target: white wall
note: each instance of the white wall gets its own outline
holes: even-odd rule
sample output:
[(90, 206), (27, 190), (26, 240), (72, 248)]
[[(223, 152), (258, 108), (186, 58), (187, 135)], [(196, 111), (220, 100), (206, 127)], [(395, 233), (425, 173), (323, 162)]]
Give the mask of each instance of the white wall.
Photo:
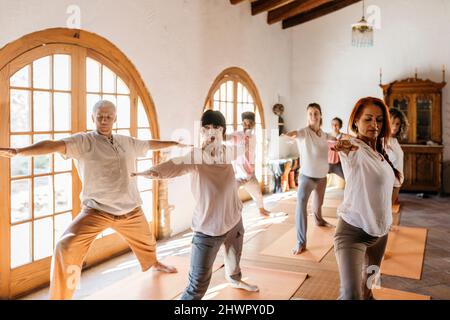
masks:
[[(81, 7), (81, 28), (105, 37), (121, 49), (135, 65), (140, 73), (155, 102), (162, 139), (169, 139), (176, 129), (185, 128), (193, 134), (193, 123), (200, 118), (206, 96), (215, 77), (226, 68), (233, 66), (241, 67), (249, 73), (259, 90), (265, 111), (266, 125), (275, 129), (277, 120), (270, 110), (279, 93), (283, 103), (288, 104), (289, 99), (291, 60), (291, 44), (290, 31), (284, 31), (278, 26), (267, 26), (264, 14), (252, 18), (248, 2), (233, 7), (228, 0), (93, 0), (0, 0), (0, 47), (28, 33), (52, 27), (65, 27), (68, 18), (67, 7), (73, 4)], [(191, 189), (185, 176), (169, 183), (169, 202), (176, 206), (171, 218), (173, 233), (179, 232), (189, 227), (194, 203), (190, 193), (184, 191)]]
[[(382, 91), (379, 87), (379, 68), (383, 69), (383, 84), (414, 76), (414, 69), (418, 68), (419, 77), (439, 82), (442, 80), (441, 68), (444, 63), (447, 67), (447, 82), (450, 76), (450, 0), (366, 0), (366, 6), (377, 5), (381, 10), (381, 30), (375, 30), (374, 47), (361, 49), (351, 47), (351, 25), (360, 19), (362, 12), (361, 3), (350, 6), (340, 11), (293, 28), (293, 62), (291, 96), (291, 103), (287, 109), (286, 121), (289, 130), (305, 125), (305, 110), (308, 103), (315, 101), (322, 105), (324, 113), (324, 129), (330, 130), (329, 124), (334, 116), (340, 116), (344, 121), (345, 129), (352, 108), (359, 98), (370, 95), (382, 98)], [(444, 158), (450, 161), (450, 83), (443, 90), (443, 114), (445, 154)]]

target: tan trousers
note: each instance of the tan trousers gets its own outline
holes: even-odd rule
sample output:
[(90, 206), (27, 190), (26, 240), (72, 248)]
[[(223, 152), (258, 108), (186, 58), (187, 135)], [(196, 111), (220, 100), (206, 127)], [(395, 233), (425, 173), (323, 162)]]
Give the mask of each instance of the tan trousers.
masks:
[(98, 235), (106, 229), (111, 228), (120, 234), (127, 242), (133, 251), (140, 263), (142, 271), (146, 271), (156, 263), (156, 241), (150, 230), (149, 226), (142, 209), (139, 207), (124, 216), (117, 216), (90, 208), (84, 208), (71, 224), (58, 242), (52, 259), (50, 293), (50, 299), (55, 300), (71, 299), (79, 281), (83, 262), (92, 244)]

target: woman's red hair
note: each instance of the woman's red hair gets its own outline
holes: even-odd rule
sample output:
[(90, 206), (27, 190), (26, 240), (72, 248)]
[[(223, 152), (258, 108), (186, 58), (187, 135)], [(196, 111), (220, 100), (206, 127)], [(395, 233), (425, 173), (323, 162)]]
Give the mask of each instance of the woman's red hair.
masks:
[(380, 132), (377, 138), (376, 145), (376, 150), (381, 153), (391, 166), (392, 167), (397, 178), (401, 177), (400, 176), (400, 172), (396, 169), (395, 169), (386, 153), (386, 146), (389, 140), (390, 135), (391, 131), (390, 116), (389, 109), (383, 100), (373, 97), (366, 97), (359, 100), (355, 105), (350, 116), (349, 123), (349, 130), (357, 134), (358, 132), (356, 125), (356, 121), (358, 121), (365, 107), (369, 105), (374, 105), (378, 107), (382, 110), (383, 116), (383, 124)]

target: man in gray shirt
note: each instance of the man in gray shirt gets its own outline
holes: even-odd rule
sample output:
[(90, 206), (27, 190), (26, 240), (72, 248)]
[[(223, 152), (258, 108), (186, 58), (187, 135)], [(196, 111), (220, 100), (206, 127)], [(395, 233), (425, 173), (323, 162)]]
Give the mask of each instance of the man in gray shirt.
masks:
[(57, 152), (67, 159), (74, 159), (83, 187), (81, 195), (82, 211), (74, 220), (57, 243), (52, 261), (50, 295), (50, 299), (71, 299), (78, 283), (83, 262), (91, 245), (99, 234), (109, 228), (114, 229), (126, 240), (137, 257), (143, 271), (153, 268), (160, 271), (171, 273), (177, 271), (174, 267), (164, 265), (156, 259), (156, 242), (141, 207), (142, 202), (138, 191), (136, 178), (130, 178), (130, 174), (136, 170), (136, 158), (145, 156), (149, 150), (157, 150), (174, 146), (185, 147), (185, 145), (172, 141), (140, 140), (127, 136), (112, 134), (113, 126), (117, 118), (116, 106), (111, 101), (101, 100), (94, 105), (92, 119), (96, 126), (96, 131), (85, 133), (78, 133), (58, 141), (43, 141), (24, 148), (0, 148), (0, 156), (6, 157), (25, 156), (36, 156)]

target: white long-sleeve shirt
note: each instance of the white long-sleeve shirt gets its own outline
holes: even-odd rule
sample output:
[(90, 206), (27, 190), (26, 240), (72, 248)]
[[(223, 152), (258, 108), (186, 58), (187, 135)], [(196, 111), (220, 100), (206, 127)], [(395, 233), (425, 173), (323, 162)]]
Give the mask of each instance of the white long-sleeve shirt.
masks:
[(297, 139), (300, 156), (300, 173), (312, 178), (323, 178), (327, 176), (329, 170), (328, 157), (328, 140), (336, 140), (330, 134), (320, 131), (320, 138), (310, 127), (306, 127), (297, 131)]
[(344, 192), (344, 202), (338, 207), (337, 212), (343, 220), (352, 225), (362, 229), (370, 235), (378, 237), (383, 236), (387, 234), (392, 223), (392, 193), (395, 177), (392, 167), (388, 163), (381, 154), (375, 151), (362, 141), (351, 137), (350, 141), (360, 149), (354, 151), (350, 151), (348, 155), (343, 152), (339, 152), (343, 170), (346, 178), (346, 184)]
[(233, 167), (230, 161), (224, 164), (208, 164), (201, 160), (202, 151), (199, 149), (194, 149), (184, 157), (178, 157), (151, 168), (152, 171), (158, 173), (160, 179), (171, 178), (191, 173), (191, 190), (196, 201), (192, 222), (192, 227), (193, 231), (203, 233), (210, 236), (219, 236), (224, 234), (233, 228), (241, 220), (242, 207), (242, 203), (238, 195), (238, 187)]
[(396, 169), (400, 172), (401, 176), (400, 181), (397, 177), (395, 180), (395, 187), (401, 187), (404, 181), (404, 153), (397, 139), (398, 138), (394, 138), (390, 137), (389, 140), (386, 150), (390, 160)]

